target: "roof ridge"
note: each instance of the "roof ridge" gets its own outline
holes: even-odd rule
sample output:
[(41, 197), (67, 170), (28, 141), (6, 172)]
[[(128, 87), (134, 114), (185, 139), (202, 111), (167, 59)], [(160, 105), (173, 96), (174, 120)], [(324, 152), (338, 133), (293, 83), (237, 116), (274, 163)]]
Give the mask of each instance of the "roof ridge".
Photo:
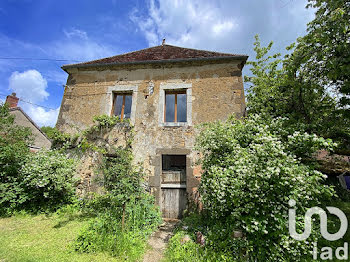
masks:
[(165, 44), (163, 44), (169, 46), (174, 47), (190, 50), (196, 51), (209, 52), (218, 54), (231, 55), (231, 56), (234, 55), (243, 55), (241, 54), (227, 53), (215, 51), (206, 50), (202, 49), (190, 48), (178, 46), (171, 45)]
[(232, 58), (247, 60), (248, 56), (246, 55), (235, 54), (191, 48), (184, 47), (166, 44), (163, 44), (142, 49), (107, 57), (102, 58), (79, 63), (69, 64), (63, 65), (61, 69), (65, 70), (69, 68), (88, 66), (95, 65), (101, 66), (105, 65), (118, 64), (127, 64), (147, 62), (159, 62), (159, 63), (167, 61), (188, 61), (198, 59), (206, 60), (211, 59), (222, 59), (231, 57)]

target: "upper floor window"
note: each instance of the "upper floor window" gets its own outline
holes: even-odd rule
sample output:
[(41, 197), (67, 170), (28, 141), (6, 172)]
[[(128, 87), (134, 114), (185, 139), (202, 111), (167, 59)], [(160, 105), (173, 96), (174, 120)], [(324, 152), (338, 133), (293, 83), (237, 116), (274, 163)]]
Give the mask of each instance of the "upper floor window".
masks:
[(114, 93), (113, 101), (112, 114), (120, 117), (121, 120), (130, 118), (131, 116), (132, 97), (132, 93)]
[(187, 103), (186, 90), (177, 91), (173, 90), (175, 91), (165, 91), (165, 100), (164, 117), (164, 121), (167, 122), (187, 122)]

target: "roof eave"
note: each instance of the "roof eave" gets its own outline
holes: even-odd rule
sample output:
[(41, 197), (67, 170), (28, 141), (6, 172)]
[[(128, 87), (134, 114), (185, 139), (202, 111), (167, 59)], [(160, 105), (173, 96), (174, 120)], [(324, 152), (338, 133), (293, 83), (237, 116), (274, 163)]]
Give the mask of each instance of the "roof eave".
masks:
[(242, 55), (240, 56), (234, 56), (212, 57), (196, 58), (176, 59), (154, 60), (137, 61), (131, 62), (127, 62), (119, 63), (121, 62), (105, 63), (79, 64), (65, 65), (61, 67), (62, 69), (68, 73), (67, 69), (75, 68), (79, 68), (100, 67), (106, 67), (116, 65), (127, 65), (148, 64), (160, 64), (171, 63), (182, 62), (201, 61), (205, 61), (226, 60), (239, 60), (244, 62), (244, 65), (248, 58), (248, 56), (246, 55)]

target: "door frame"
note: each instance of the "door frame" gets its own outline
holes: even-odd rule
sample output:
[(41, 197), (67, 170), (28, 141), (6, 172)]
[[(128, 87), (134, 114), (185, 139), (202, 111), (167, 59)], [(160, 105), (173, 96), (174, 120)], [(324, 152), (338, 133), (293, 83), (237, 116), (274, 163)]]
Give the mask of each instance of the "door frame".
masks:
[(179, 148), (160, 148), (156, 150), (155, 163), (155, 171), (154, 178), (152, 183), (155, 189), (154, 194), (156, 199), (156, 203), (162, 211), (162, 198), (161, 177), (163, 168), (162, 167), (162, 155), (186, 155), (186, 192), (188, 197), (192, 192), (192, 188), (195, 186), (194, 181), (197, 186), (197, 180), (193, 177), (193, 173), (191, 153), (191, 149)]

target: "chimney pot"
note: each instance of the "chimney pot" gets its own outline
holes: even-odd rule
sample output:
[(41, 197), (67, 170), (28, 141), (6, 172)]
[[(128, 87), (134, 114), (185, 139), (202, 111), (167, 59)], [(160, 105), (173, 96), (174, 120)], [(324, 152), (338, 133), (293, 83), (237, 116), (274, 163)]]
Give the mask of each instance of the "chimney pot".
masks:
[(7, 96), (6, 99), (5, 103), (10, 107), (8, 108), (16, 108), (18, 104), (19, 99), (20, 98), (16, 97), (16, 93), (12, 93), (12, 94)]

